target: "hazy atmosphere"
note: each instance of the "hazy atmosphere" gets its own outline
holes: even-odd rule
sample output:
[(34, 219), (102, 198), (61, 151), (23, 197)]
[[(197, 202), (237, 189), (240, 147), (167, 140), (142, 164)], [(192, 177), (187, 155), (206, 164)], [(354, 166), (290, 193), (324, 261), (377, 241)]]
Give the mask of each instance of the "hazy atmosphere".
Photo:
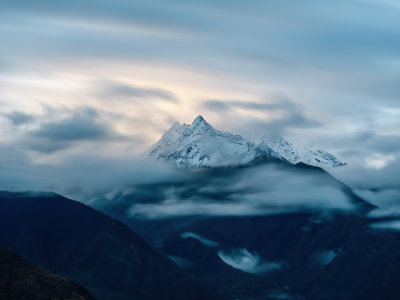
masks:
[(14, 299), (155, 300), (235, 300), (286, 299), (299, 300), (400, 299), (400, 2), (395, 0), (252, 0), (248, 1), (138, 0), (0, 0), (0, 298)]

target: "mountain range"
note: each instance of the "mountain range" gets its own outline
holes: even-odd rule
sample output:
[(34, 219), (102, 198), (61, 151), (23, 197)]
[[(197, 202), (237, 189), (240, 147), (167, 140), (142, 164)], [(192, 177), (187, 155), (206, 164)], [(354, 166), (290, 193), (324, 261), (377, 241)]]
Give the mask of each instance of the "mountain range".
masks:
[(246, 138), (242, 136), (218, 130), (212, 126), (200, 115), (189, 125), (175, 122), (170, 129), (165, 132), (161, 139), (151, 146), (143, 155), (151, 159), (168, 161), (173, 163), (179, 167), (235, 167), (262, 162), (275, 161), (281, 161), (293, 164), (301, 162), (313, 166), (328, 168), (339, 167), (346, 164), (337, 159), (334, 155), (322, 150), (311, 150), (295, 146), (281, 137), (264, 135), (260, 137), (252, 138)]
[[(199, 115), (190, 125), (176, 123), (142, 157), (171, 163), (179, 177), (168, 176), (144, 183), (129, 186), (90, 202), (91, 207), (51, 192), (0, 192), (0, 247), (7, 251), (0, 250), (0, 292), (10, 298), (49, 299), (149, 300), (234, 300), (286, 299), (299, 300), (329, 300), (400, 299), (400, 237), (399, 232), (373, 225), (396, 221), (396, 217), (371, 217), (370, 212), (377, 208), (327, 172), (331, 168), (345, 165), (328, 152), (297, 147), (280, 137), (260, 137), (251, 139), (216, 130)], [(19, 280), (17, 284), (10, 282), (10, 274)], [(17, 296), (29, 292), (29, 296)]]
[[(100, 209), (126, 224), (154, 247), (175, 261), (188, 276), (230, 299), (258, 300), (262, 299), (325, 300), (398, 299), (400, 292), (397, 282), (400, 278), (400, 235), (394, 230), (375, 229), (371, 224), (388, 220), (369, 217), (368, 213), (375, 207), (355, 194), (349, 187), (335, 179), (323, 169), (302, 164), (291, 165), (271, 162), (275, 167), (270, 175), (275, 176), (287, 169), (296, 178), (312, 177), (317, 186), (325, 185), (332, 188), (331, 192), (316, 195), (318, 202), (325, 203), (335, 191), (342, 191), (356, 208), (347, 210), (308, 208), (302, 205), (293, 210), (263, 213), (262, 206), (284, 206), (284, 195), (274, 194), (275, 202), (269, 202), (270, 194), (262, 194), (257, 210), (247, 213), (246, 209), (253, 202), (251, 194), (242, 184), (240, 191), (232, 195), (231, 186), (236, 187), (252, 173), (258, 174), (258, 165), (244, 168), (205, 168), (194, 172), (196, 176), (187, 176), (179, 181), (154, 183), (136, 187), (129, 193), (122, 193), (109, 201)], [(230, 208), (237, 203), (238, 194), (245, 194), (243, 210), (238, 214), (229, 215)], [(149, 207), (150, 214), (132, 214), (136, 207)], [(305, 185), (294, 191), (295, 197), (306, 201), (301, 190), (309, 188)], [(171, 201), (176, 211), (172, 214), (154, 214), (159, 209), (167, 212), (171, 210)], [(185, 215), (188, 203), (196, 208)], [(288, 189), (292, 189), (289, 179), (282, 183)], [(211, 204), (209, 212), (202, 210), (202, 206)], [(270, 178), (264, 176), (265, 186), (269, 184)], [(331, 201), (341, 201), (335, 198)]]
[[(96, 299), (103, 300), (149, 299), (180, 300), (220, 299), (187, 277), (172, 260), (156, 250), (123, 223), (79, 202), (71, 200), (54, 193), (30, 192), (0, 192), (0, 247), (15, 252), (43, 268), (72, 280), (86, 287)], [(63, 299), (76, 299), (74, 298), (59, 298)]]

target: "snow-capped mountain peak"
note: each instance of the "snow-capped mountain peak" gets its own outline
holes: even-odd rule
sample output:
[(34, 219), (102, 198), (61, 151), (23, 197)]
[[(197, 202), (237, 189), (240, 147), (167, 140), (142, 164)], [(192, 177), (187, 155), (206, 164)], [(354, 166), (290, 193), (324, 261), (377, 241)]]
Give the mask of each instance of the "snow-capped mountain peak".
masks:
[(293, 144), (278, 136), (257, 138), (254, 142), (241, 136), (217, 130), (211, 125), (200, 115), (189, 125), (175, 122), (169, 130), (167, 130), (159, 141), (152, 145), (144, 155), (152, 159), (161, 160), (172, 162), (179, 167), (233, 167), (263, 161), (286, 161), (293, 164), (301, 162), (316, 166), (325, 167), (334, 167), (344, 165), (339, 161), (330, 153), (320, 150), (313, 151), (303, 148), (295, 147)]
[(205, 134), (211, 135), (215, 135), (216, 131), (208, 122), (206, 122), (204, 118), (200, 115), (199, 116), (195, 118), (191, 125), (187, 126), (184, 131), (183, 135), (186, 137), (201, 135), (207, 135)]
[(181, 167), (227, 167), (244, 165), (258, 159), (283, 160), (282, 157), (270, 149), (265, 149), (261, 150), (257, 145), (243, 138), (242, 136), (220, 131), (212, 127), (202, 116), (198, 116), (191, 125), (181, 124), (176, 122), (163, 136), (159, 141), (149, 148), (145, 155), (156, 160), (163, 160), (172, 162)]
[(192, 123), (193, 126), (196, 127), (200, 126), (207, 127), (213, 127), (200, 115), (196, 117)]

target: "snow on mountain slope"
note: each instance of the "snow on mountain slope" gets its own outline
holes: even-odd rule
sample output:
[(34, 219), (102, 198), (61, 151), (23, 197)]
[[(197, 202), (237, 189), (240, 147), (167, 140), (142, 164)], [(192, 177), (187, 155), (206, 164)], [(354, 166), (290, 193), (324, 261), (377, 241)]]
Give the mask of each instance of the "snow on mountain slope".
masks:
[(180, 167), (217, 167), (238, 166), (246, 164), (254, 161), (267, 159), (272, 160), (283, 160), (282, 157), (264, 145), (257, 145), (246, 140), (242, 136), (220, 131), (215, 129), (200, 116), (198, 116), (191, 125), (182, 124), (175, 122), (171, 128), (167, 131), (159, 141), (152, 146), (144, 155), (154, 159), (160, 159), (173, 162)]
[(316, 166), (323, 168), (341, 167), (347, 164), (341, 162), (333, 155), (325, 151), (321, 150), (310, 150), (305, 148), (297, 147), (283, 138), (278, 136), (273, 137), (262, 137), (258, 139), (260, 143), (265, 145), (273, 150), (278, 153), (287, 160), (293, 164), (301, 162), (305, 163), (309, 165)]
[(203, 116), (198, 116), (191, 125), (182, 124), (175, 122), (171, 128), (165, 132), (162, 138), (154, 144), (145, 152), (144, 156), (157, 160), (161, 160), (173, 162), (179, 167), (233, 167), (261, 161), (287, 161), (294, 164), (299, 162), (303, 162), (311, 165), (323, 167), (334, 167), (344, 165), (330, 153), (319, 150), (313, 151), (301, 148), (297, 148), (282, 138), (278, 137), (269, 139), (264, 137), (258, 139), (255, 143), (241, 136), (217, 130), (204, 120)]

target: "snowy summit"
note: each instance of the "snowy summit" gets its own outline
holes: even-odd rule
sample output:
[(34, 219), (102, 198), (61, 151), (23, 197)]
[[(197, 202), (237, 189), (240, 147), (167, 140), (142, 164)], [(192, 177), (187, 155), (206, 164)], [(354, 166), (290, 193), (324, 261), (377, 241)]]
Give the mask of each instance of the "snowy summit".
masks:
[(212, 127), (202, 116), (198, 116), (190, 125), (182, 124), (175, 122), (169, 130), (165, 132), (161, 139), (150, 147), (144, 155), (152, 159), (172, 162), (179, 167), (233, 167), (265, 161), (286, 161), (293, 164), (301, 162), (311, 165), (326, 168), (345, 165), (337, 160), (335, 156), (327, 152), (319, 150), (314, 151), (297, 147), (280, 137), (269, 138), (263, 137), (254, 142), (241, 136), (218, 130)]

